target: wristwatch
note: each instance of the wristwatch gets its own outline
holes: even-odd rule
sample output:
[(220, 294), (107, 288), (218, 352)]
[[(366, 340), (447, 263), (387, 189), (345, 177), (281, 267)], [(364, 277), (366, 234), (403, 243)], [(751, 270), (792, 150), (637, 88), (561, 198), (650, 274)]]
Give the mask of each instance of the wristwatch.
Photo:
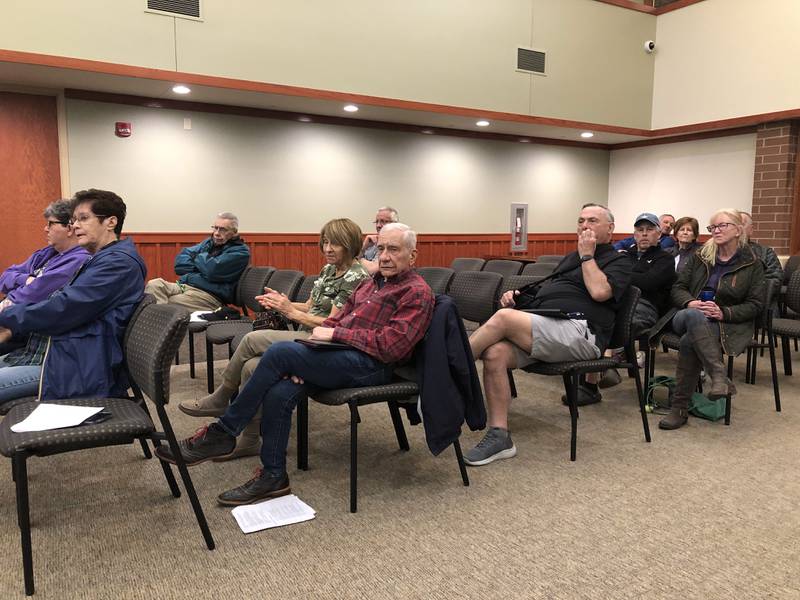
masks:
[(592, 255), (583, 255), (581, 256), (580, 257), (580, 262), (583, 263), (594, 259), (595, 257)]

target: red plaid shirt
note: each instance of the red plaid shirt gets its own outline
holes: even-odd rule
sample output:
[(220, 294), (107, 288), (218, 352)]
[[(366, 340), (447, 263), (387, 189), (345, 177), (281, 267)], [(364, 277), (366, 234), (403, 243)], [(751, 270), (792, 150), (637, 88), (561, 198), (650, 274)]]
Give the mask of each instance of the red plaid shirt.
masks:
[(379, 272), (373, 278), (365, 280), (357, 287), (340, 311), (325, 321), (321, 326), (334, 328), (333, 341), (345, 343), (368, 354), (380, 361), (388, 364), (401, 362), (409, 358), (416, 343), (422, 339), (431, 321), (434, 305), (434, 297), (430, 288), (415, 271), (407, 271), (388, 280), (379, 288), (378, 281), (384, 281)]

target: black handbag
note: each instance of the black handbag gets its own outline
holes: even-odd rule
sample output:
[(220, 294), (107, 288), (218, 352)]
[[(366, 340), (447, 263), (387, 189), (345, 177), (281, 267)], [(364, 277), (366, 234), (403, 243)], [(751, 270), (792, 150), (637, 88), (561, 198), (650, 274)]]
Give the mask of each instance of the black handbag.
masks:
[(257, 313), (253, 323), (253, 331), (266, 329), (277, 330), (289, 330), (289, 323), (285, 316), (277, 311), (271, 309)]

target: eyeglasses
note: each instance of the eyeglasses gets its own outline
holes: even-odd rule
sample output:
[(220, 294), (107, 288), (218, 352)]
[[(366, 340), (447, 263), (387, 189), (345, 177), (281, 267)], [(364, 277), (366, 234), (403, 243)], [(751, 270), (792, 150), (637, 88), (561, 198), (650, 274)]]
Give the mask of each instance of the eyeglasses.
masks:
[(46, 224), (46, 226), (48, 229), (53, 226), (56, 225), (61, 225), (65, 227), (70, 226), (66, 223), (59, 221), (48, 220)]
[(372, 223), (375, 225), (384, 225), (392, 223), (394, 221), (381, 220), (377, 220)]
[(68, 225), (72, 227), (77, 223), (81, 224), (85, 223), (90, 219), (96, 217), (99, 221), (109, 217), (109, 215), (93, 214), (82, 214), (75, 218), (73, 218), (68, 221)]
[(211, 230), (223, 234), (227, 233), (231, 231), (231, 228), (225, 227), (221, 227), (213, 225), (212, 224), (211, 229)]
[(716, 230), (724, 231), (730, 226), (735, 226), (735, 223), (726, 222), (715, 224), (716, 225), (710, 225), (706, 228), (709, 233), (713, 233)]

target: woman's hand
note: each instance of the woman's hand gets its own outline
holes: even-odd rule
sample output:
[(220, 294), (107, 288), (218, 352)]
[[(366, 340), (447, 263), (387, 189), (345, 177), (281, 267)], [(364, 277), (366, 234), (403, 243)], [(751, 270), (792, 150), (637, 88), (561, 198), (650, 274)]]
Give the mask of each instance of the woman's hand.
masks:
[(707, 318), (715, 320), (723, 320), (723, 314), (721, 309), (714, 301), (709, 301), (693, 300), (687, 304), (687, 308), (694, 308), (701, 311)]
[(290, 315), (294, 309), (292, 302), (284, 295), (274, 291), (275, 290), (270, 290), (268, 293), (255, 297), (261, 306), (267, 309), (273, 309), (286, 316)]

